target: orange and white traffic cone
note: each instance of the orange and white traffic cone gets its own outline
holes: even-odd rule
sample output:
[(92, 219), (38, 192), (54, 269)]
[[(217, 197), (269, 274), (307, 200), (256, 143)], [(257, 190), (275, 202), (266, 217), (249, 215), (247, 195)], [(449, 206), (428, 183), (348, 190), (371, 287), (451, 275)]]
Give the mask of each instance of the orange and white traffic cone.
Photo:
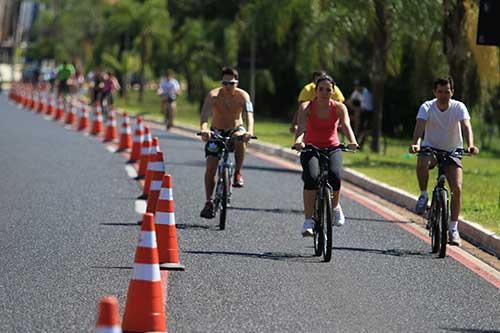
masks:
[(148, 161), (150, 156), (152, 143), (152, 138), (150, 128), (147, 126), (145, 126), (141, 152), (140, 160), (139, 162), (138, 175), (135, 179), (144, 179), (146, 174), (147, 166)]
[(136, 124), (134, 132), (133, 142), (131, 155), (129, 160), (128, 163), (133, 163), (137, 162), (140, 158), (143, 139), (144, 127), (142, 123), (142, 119), (139, 115), (136, 120)]
[(158, 199), (160, 193), (163, 176), (165, 174), (165, 170), (163, 158), (163, 153), (159, 151), (151, 156), (148, 166), (148, 171), (144, 186), (144, 190), (147, 186), (148, 190), (147, 193), (142, 192), (147, 198), (147, 205), (146, 212), (155, 213)]
[(156, 234), (158, 241), (158, 248), (160, 267), (161, 269), (170, 270), (176, 270), (181, 271), (185, 270), (185, 266), (179, 263), (178, 245), (176, 233), (173, 193), (172, 188), (172, 177), (168, 174), (164, 174), (162, 181), (160, 195), (157, 202), (155, 215), (156, 219)]
[(92, 125), (91, 134), (97, 136), (102, 132), (103, 128), (103, 124), (102, 113), (100, 107), (101, 106), (97, 106), (95, 111), (94, 112), (94, 116)]
[(75, 107), (74, 103), (72, 100), (69, 104), (69, 109), (67, 113), (65, 123), (71, 126), (73, 126), (76, 120)]
[(98, 315), (96, 325), (95, 333), (122, 333), (120, 322), (119, 311), (119, 304), (117, 298), (112, 296), (111, 296), (101, 298), (98, 308)]
[[(146, 174), (143, 189), (143, 193), (139, 199), (146, 199), (148, 195), (150, 187), (151, 181), (151, 173), (149, 170), (149, 163), (150, 163), (152, 159), (156, 159), (156, 157), (157, 153), (161, 151), (160, 149), (158, 137), (154, 137), (152, 143), (152, 144), (149, 150), (150, 151), (147, 164), (146, 170)], [(161, 157), (161, 161), (163, 162), (163, 154)], [(161, 176), (160, 179), (160, 183), (161, 181)]]
[(104, 142), (109, 142), (115, 140), (117, 137), (117, 127), (115, 115), (115, 112), (116, 111), (112, 110), (109, 112), (108, 119), (106, 128), (106, 132)]
[(44, 93), (42, 90), (39, 94), (39, 99), (38, 104), (36, 109), (36, 113), (42, 113), (45, 107), (45, 98)]
[(150, 213), (144, 214), (138, 246), (136, 250), (132, 277), (127, 294), (127, 298), (122, 327), (125, 332), (167, 332), (165, 314), (164, 299), (159, 266), (159, 261), (154, 222), (154, 216)]
[(61, 97), (57, 101), (56, 112), (55, 112), (53, 120), (56, 121), (57, 121), (61, 120), (64, 116), (64, 108)]
[(129, 114), (125, 112), (123, 115), (122, 125), (121, 126), (120, 139), (118, 151), (123, 151), (132, 148), (132, 137), (130, 125), (130, 121), (128, 115)]
[(83, 131), (87, 129), (89, 125), (89, 121), (88, 114), (85, 104), (84, 106), (83, 104), (80, 113), (80, 115), (78, 127), (78, 131)]
[(54, 114), (55, 110), (55, 98), (54, 98), (49, 95), (48, 106), (48, 108), (46, 112), (46, 115), (50, 115)]

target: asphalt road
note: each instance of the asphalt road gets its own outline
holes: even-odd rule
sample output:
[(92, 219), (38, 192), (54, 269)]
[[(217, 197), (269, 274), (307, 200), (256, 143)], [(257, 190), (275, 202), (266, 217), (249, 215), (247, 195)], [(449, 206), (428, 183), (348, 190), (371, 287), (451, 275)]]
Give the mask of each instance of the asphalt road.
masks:
[[(235, 189), (226, 231), (218, 231), (216, 220), (203, 220), (198, 215), (203, 205), (203, 145), (197, 140), (170, 133), (152, 131), (160, 137), (167, 170), (173, 177), (177, 228), (181, 260), (187, 271), (170, 273), (166, 301), (169, 332), (276, 332), (304, 331), (319, 332), (491, 332), (500, 330), (500, 290), (495, 287), (450, 257), (440, 260), (431, 255), (427, 244), (369, 210), (344, 197), (341, 202), (348, 220), (343, 228), (335, 228), (333, 258), (328, 264), (313, 256), (312, 240), (300, 237), (302, 221), (300, 174), (248, 155), (244, 172), (245, 189)], [(126, 176), (123, 157), (109, 153), (96, 139), (65, 129), (62, 125), (9, 105), (3, 95), (0, 99), (0, 152), (2, 159), (0, 178), (0, 314), (0, 332), (91, 331), (94, 324), (96, 303), (99, 297), (110, 294), (118, 296), (123, 310), (138, 233), (134, 223), (138, 218), (133, 209), (134, 198), (140, 193), (135, 182)]]

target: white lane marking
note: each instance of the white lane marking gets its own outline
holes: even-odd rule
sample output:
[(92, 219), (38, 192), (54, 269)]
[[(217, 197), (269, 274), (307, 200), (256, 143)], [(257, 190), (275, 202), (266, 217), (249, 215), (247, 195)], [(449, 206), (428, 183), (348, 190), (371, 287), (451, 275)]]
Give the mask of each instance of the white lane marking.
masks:
[(125, 165), (125, 169), (127, 173), (130, 178), (136, 178), (138, 175), (136, 169), (131, 165)]
[(134, 207), (136, 213), (141, 215), (146, 213), (147, 203), (145, 200), (135, 200)]
[(110, 152), (111, 153), (115, 153), (115, 147), (108, 145), (106, 145), (106, 150)]

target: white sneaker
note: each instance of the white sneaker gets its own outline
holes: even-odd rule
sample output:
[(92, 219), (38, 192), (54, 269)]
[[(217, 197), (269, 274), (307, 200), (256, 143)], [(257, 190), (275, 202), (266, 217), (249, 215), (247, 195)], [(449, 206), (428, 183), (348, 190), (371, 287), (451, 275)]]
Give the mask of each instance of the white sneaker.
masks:
[(341, 207), (339, 203), (338, 207), (333, 209), (333, 210), (335, 217), (335, 221), (334, 226), (343, 226), (345, 222), (345, 216)]
[(461, 246), (461, 239), (458, 230), (449, 230), (449, 234), (448, 235), (449, 239), (448, 242), (450, 245)]
[(315, 227), (315, 223), (313, 219), (306, 219), (303, 225), (302, 232), (302, 236), (305, 237), (311, 237), (313, 236), (313, 232)]

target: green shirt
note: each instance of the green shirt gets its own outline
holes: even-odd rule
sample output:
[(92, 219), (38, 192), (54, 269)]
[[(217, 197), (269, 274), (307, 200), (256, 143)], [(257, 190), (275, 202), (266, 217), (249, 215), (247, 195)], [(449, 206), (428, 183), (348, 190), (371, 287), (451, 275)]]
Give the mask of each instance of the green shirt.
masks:
[(75, 74), (76, 71), (73, 65), (71, 64), (65, 64), (67, 65), (61, 64), (56, 69), (57, 73), (56, 76), (56, 80), (60, 81), (64, 81), (68, 80), (71, 76)]

